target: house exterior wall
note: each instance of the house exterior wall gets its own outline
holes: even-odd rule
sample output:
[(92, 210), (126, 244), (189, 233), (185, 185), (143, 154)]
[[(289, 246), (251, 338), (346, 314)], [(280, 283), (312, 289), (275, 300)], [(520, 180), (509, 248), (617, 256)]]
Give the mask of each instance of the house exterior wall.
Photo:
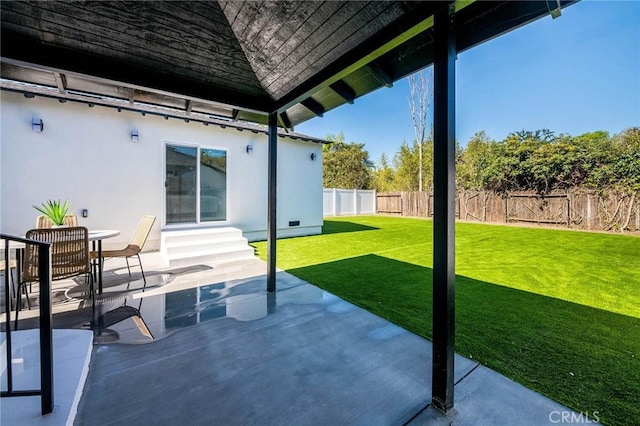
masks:
[[(38, 212), (32, 207), (50, 199), (68, 200), (81, 225), (93, 229), (119, 229), (120, 236), (104, 241), (105, 248), (118, 247), (128, 241), (142, 215), (149, 214), (158, 217), (144, 249), (158, 249), (161, 229), (165, 228), (164, 201), (164, 159), (166, 143), (192, 145), (227, 150), (227, 222), (204, 223), (199, 226), (233, 226), (242, 229), (244, 235), (252, 241), (266, 238), (267, 210), (267, 135), (199, 123), (161, 117), (97, 106), (92, 108), (83, 104), (39, 97), (27, 99), (21, 93), (1, 92), (0, 189), (0, 228), (4, 233), (19, 235), (34, 227)], [(278, 147), (278, 235), (284, 237), (320, 233), (322, 224), (322, 150), (320, 144), (280, 137)], [(32, 130), (31, 117), (42, 118), (45, 129), (40, 133)], [(139, 141), (130, 140), (133, 128), (139, 131)], [(81, 209), (88, 209), (88, 218), (81, 218)], [(300, 226), (290, 227), (289, 221), (300, 221)], [(247, 154), (246, 145), (253, 145), (253, 153)], [(311, 160), (311, 152), (316, 154), (315, 162)]]

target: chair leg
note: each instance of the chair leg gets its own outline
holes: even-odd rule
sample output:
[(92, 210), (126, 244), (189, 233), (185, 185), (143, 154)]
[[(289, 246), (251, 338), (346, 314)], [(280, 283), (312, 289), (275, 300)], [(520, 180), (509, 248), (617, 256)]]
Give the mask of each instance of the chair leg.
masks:
[[(12, 296), (13, 294), (13, 298), (11, 299), (11, 306), (14, 303), (13, 299), (14, 297), (17, 302), (18, 298), (18, 294), (16, 292), (15, 280), (14, 279), (13, 272), (10, 268), (11, 292)], [(13, 310), (13, 306), (12, 306), (9, 307)]]
[(32, 289), (30, 283), (30, 288), (28, 292), (26, 286), (27, 285), (23, 286), (25, 296), (27, 303), (28, 309), (31, 310), (31, 306), (29, 297), (29, 293), (30, 293)]
[(128, 271), (130, 277), (131, 275), (130, 266), (128, 261), (128, 257), (125, 257), (125, 262), (126, 260)]
[[(14, 331), (18, 329), (18, 323), (19, 309), (20, 311), (19, 306), (16, 306), (16, 313), (14, 323)], [(10, 328), (10, 323), (9, 326)]]
[(16, 299), (16, 306), (15, 310), (16, 310), (15, 314), (14, 330), (18, 330), (18, 322), (19, 312), (21, 308), (22, 302), (21, 292), (22, 290), (22, 283), (19, 283), (17, 288)]
[(144, 283), (144, 287), (146, 287), (146, 279), (142, 265), (140, 256), (141, 255), (137, 254), (138, 259), (142, 275)]
[(16, 302), (19, 309), (22, 309), (22, 295), (24, 294), (27, 304), (29, 310), (31, 310), (31, 306), (29, 296), (29, 291), (27, 288), (27, 284), (25, 283), (20, 283), (18, 286), (18, 291), (16, 294)]

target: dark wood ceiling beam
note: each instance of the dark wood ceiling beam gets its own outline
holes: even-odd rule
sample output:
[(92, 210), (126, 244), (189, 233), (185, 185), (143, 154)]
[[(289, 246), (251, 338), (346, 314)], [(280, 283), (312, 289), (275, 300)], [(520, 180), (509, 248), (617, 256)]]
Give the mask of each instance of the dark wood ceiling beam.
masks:
[(292, 127), (292, 125), (287, 113), (286, 114), (286, 111), (279, 114), (279, 118), (282, 124), (285, 129), (291, 129)]
[(317, 116), (322, 117), (323, 115), (326, 111), (325, 109), (320, 103), (313, 99), (313, 98), (310, 97), (300, 102), (302, 105), (308, 109)]
[(380, 84), (385, 86), (389, 88), (393, 86), (393, 80), (392, 76), (387, 73), (382, 67), (375, 62), (370, 62), (366, 67), (368, 70)]
[(57, 87), (61, 94), (62, 93), (66, 93), (67, 85), (66, 77), (63, 73), (55, 72), (53, 73), (56, 84)]
[(347, 83), (342, 80), (339, 80), (334, 83), (330, 85), (330, 88), (337, 94), (350, 104), (353, 104), (356, 97), (356, 93)]

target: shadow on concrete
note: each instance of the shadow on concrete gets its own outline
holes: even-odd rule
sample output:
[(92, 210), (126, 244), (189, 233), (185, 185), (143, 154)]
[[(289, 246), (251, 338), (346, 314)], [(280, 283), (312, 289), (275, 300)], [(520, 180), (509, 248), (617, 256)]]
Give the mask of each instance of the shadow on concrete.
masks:
[[(579, 411), (599, 411), (599, 418), (606, 423), (625, 422), (632, 418), (640, 418), (640, 408), (633, 400), (640, 392), (640, 319), (457, 275), (456, 280), (456, 348), (458, 353), (486, 365), (500, 373)], [(366, 255), (358, 257), (288, 270), (292, 274), (427, 338), (431, 338), (432, 269), (375, 255)]]

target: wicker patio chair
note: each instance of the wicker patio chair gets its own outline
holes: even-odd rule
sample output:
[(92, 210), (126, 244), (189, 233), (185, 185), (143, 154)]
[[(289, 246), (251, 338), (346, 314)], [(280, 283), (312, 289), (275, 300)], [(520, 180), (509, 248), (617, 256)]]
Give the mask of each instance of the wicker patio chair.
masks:
[[(147, 239), (153, 225), (156, 219), (155, 216), (145, 215), (141, 219), (133, 235), (126, 248), (119, 250), (102, 250), (102, 262), (107, 258), (124, 257), (127, 265), (129, 276), (131, 276), (131, 272), (128, 257), (137, 256), (143, 279), (146, 286), (146, 279), (140, 257), (140, 253)], [(97, 259), (98, 255), (97, 251), (91, 251), (91, 259)]]
[[(36, 221), (36, 229), (47, 229), (53, 227), (53, 222), (47, 217), (43, 215), (39, 215)], [(78, 227), (77, 220), (77, 216), (70, 214), (65, 216), (63, 221), (65, 226), (73, 227)]]
[[(84, 275), (88, 278), (91, 294), (93, 294), (93, 278), (91, 274), (88, 232), (87, 227), (61, 227), (63, 228), (39, 229), (29, 230), (26, 234), (26, 238), (51, 243), (51, 280), (58, 280)], [(17, 295), (21, 295), (22, 288), (27, 284), (39, 281), (38, 264), (38, 248), (34, 245), (26, 244), (24, 254), (24, 263), (22, 277), (18, 286)], [(15, 329), (17, 329), (18, 317), (21, 306), (19, 299), (16, 308)]]

